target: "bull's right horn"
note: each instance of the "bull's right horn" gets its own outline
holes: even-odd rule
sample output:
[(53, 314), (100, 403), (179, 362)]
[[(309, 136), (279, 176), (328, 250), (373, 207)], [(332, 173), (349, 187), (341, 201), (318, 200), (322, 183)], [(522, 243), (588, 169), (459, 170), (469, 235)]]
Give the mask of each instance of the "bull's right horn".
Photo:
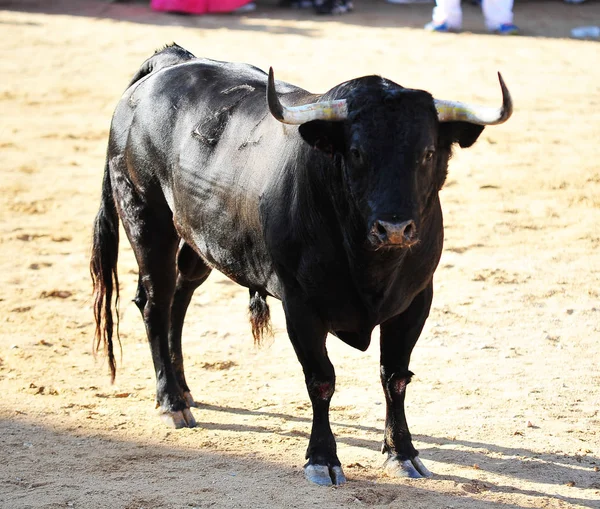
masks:
[(269, 71), (267, 91), (267, 101), (271, 114), (279, 121), (283, 123), (297, 125), (316, 120), (339, 121), (345, 120), (348, 116), (346, 99), (312, 103), (296, 106), (287, 107), (281, 104), (277, 95), (274, 78), (273, 68), (271, 67)]
[(513, 108), (512, 100), (509, 92), (500, 73), (498, 75), (503, 97), (503, 103), (501, 108), (486, 107), (469, 105), (464, 103), (434, 99), (435, 106), (438, 113), (439, 122), (462, 121), (480, 125), (496, 125), (506, 122), (512, 114)]

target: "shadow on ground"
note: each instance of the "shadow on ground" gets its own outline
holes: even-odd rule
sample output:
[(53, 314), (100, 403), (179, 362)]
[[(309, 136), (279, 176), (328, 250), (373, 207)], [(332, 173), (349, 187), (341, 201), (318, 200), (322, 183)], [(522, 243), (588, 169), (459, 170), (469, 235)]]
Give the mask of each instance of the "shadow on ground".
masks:
[[(592, 473), (594, 465), (600, 465), (600, 458), (593, 456), (572, 456), (561, 454), (541, 453), (523, 448), (516, 448), (501, 446), (495, 444), (421, 435), (413, 435), (414, 440), (429, 447), (420, 446), (422, 459), (453, 464), (462, 467), (471, 467), (475, 465), (482, 471), (504, 476), (509, 476), (533, 482), (540, 482), (540, 471), (544, 471), (544, 483), (550, 485), (561, 485), (573, 483), (582, 488), (600, 488), (596, 476)], [(380, 450), (383, 429), (360, 425), (353, 422), (337, 422), (333, 420), (332, 425), (338, 443), (376, 451)], [(249, 416), (282, 419), (287, 422), (298, 422), (306, 424), (306, 432), (292, 431), (293, 436), (301, 436), (308, 440), (311, 421), (309, 418), (274, 412), (205, 404), (201, 404), (198, 409)], [(225, 425), (204, 420), (198, 420), (198, 426), (208, 429), (248, 433), (256, 433), (277, 434), (283, 436), (290, 435), (289, 431), (274, 431), (272, 425), (264, 426), (229, 424)], [(549, 495), (541, 491), (519, 489), (512, 486), (487, 483), (490, 491), (517, 493), (534, 497), (544, 497)], [(452, 475), (436, 475), (437, 480), (449, 480), (459, 483), (470, 483), (468, 478)], [(573, 504), (578, 504), (588, 507), (595, 507), (587, 500), (574, 497), (565, 500)], [(365, 438), (345, 434), (345, 428), (364, 432)], [(366, 438), (369, 435), (376, 435), (377, 439)]]
[[(114, 439), (107, 436), (91, 435), (83, 424), (72, 429), (53, 429), (20, 420), (4, 419), (0, 421), (0, 443), (6, 457), (12, 460), (0, 463), (0, 506), (5, 507), (41, 507), (35, 504), (42, 497), (46, 502), (43, 507), (110, 507), (114, 508), (217, 507), (261, 507), (261, 500), (267, 499), (281, 507), (301, 507), (316, 504), (329, 508), (344, 507), (357, 501), (370, 505), (391, 504), (397, 499), (414, 507), (430, 507), (433, 500), (444, 507), (478, 507), (483, 502), (470, 496), (485, 492), (517, 492), (530, 497), (548, 498), (549, 494), (539, 491), (518, 489), (488, 482), (480, 484), (462, 476), (436, 476), (433, 480), (399, 483), (382, 477), (374, 481), (354, 475), (351, 467), (346, 469), (349, 480), (348, 485), (333, 490), (308, 484), (303, 478), (300, 466), (276, 457), (273, 461), (214, 450), (192, 449), (170, 444), (160, 445)], [(204, 405), (203, 410), (268, 416), (299, 420), (293, 416), (210, 405)], [(218, 425), (202, 421), (198, 427), (243, 432), (267, 432), (259, 427)], [(471, 446), (482, 447), (509, 455), (536, 456), (532, 451), (507, 449), (489, 444), (461, 443)], [(259, 500), (251, 500), (242, 488), (248, 478), (264, 487)], [(491, 463), (479, 454), (457, 452), (459, 463), (479, 461), (481, 468), (489, 468)], [(574, 458), (563, 458), (563, 465), (559, 465), (551, 455), (537, 455), (547, 468), (568, 468)], [(439, 481), (453, 481), (461, 494), (441, 493)], [(338, 440), (371, 449), (376, 445), (373, 441), (349, 440), (342, 435)], [(559, 497), (565, 502), (593, 508), (591, 501), (572, 497)], [(485, 501), (485, 507), (515, 509), (522, 506)], [(446, 440), (418, 435), (419, 442), (438, 444)], [(436, 446), (423, 451), (424, 460), (437, 458)], [(339, 423), (334, 426), (353, 427), (370, 432), (381, 431), (345, 423)], [(512, 475), (527, 477), (516, 461)], [(60, 483), (55, 480), (57, 471), (64, 474)], [(165, 440), (177, 440), (166, 431)], [(74, 452), (69, 456), (63, 454), (64, 448)]]

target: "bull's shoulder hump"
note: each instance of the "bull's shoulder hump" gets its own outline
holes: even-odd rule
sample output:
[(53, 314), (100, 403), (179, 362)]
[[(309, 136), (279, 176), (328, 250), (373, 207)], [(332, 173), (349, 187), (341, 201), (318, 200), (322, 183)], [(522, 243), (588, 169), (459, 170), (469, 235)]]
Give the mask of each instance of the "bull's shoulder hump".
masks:
[(164, 82), (171, 82), (185, 79), (198, 82), (200, 84), (240, 84), (245, 83), (254, 86), (266, 86), (266, 82), (267, 76), (265, 72), (255, 67), (248, 64), (222, 62), (209, 59), (198, 58), (159, 70), (153, 77), (157, 83)]
[[(150, 82), (154, 81), (159, 88), (167, 84), (173, 85), (178, 82), (185, 82), (196, 85), (201, 89), (208, 85), (215, 90), (221, 91), (228, 88), (242, 85), (251, 87), (255, 90), (265, 91), (267, 84), (267, 74), (261, 69), (250, 64), (226, 62), (204, 58), (197, 58), (159, 70), (150, 77)], [(284, 95), (291, 94), (308, 97), (313, 95), (299, 87), (283, 81), (277, 81), (277, 91)]]

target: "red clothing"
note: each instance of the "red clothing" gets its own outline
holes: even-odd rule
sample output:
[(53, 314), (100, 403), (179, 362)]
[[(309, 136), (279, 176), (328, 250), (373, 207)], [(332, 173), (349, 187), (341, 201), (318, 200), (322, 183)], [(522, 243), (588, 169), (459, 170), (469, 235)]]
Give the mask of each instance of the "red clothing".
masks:
[(194, 14), (219, 13), (224, 13), (231, 12), (244, 5), (252, 0), (151, 0), (151, 9), (159, 11), (163, 11), (180, 12)]

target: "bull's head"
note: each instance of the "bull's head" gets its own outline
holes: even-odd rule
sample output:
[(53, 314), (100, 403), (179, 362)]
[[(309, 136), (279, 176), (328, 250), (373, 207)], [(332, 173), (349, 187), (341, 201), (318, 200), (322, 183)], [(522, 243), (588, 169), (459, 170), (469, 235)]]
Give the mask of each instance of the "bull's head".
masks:
[(372, 248), (391, 247), (409, 247), (418, 242), (421, 220), (444, 183), (452, 145), (457, 142), (461, 147), (469, 147), (476, 141), (485, 126), (504, 123), (512, 115), (512, 100), (502, 78), (498, 73), (503, 97), (501, 109), (473, 106), (453, 101), (436, 100), (425, 91), (406, 89), (388, 80), (375, 76), (360, 78), (336, 87), (322, 97), (326, 100), (308, 104), (284, 106), (276, 93), (273, 72), (271, 68), (267, 90), (267, 101), (272, 115), (282, 123), (300, 125), (299, 131), (304, 140), (316, 149), (340, 157), (344, 178), (360, 214), (364, 219), (367, 238)]

